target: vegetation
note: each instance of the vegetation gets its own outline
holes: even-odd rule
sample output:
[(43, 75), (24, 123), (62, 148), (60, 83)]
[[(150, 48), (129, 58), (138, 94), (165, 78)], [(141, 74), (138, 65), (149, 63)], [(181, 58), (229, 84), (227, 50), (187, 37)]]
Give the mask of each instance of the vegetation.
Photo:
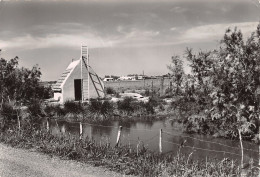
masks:
[(112, 103), (106, 100), (98, 100), (92, 99), (89, 104), (87, 110), (88, 111), (90, 115), (90, 119), (94, 119), (95, 120), (99, 118), (101, 118), (101, 120), (106, 120), (108, 117), (113, 115), (114, 107)]
[(76, 102), (72, 100), (67, 100), (66, 102), (65, 100), (64, 107), (64, 112), (68, 114), (72, 114), (76, 115), (74, 114), (79, 114), (83, 112), (83, 107), (81, 103), (80, 102)]
[(105, 90), (106, 94), (116, 94), (116, 91), (111, 87), (107, 87)]
[(173, 80), (176, 81), (177, 88), (181, 86), (181, 92), (175, 92), (177, 100), (173, 105), (175, 109), (179, 111), (182, 115), (182, 119), (186, 126), (187, 131), (211, 134), (231, 138), (239, 138), (239, 131), (245, 136), (251, 139), (256, 139), (258, 130), (259, 104), (259, 93), (260, 79), (259, 81), (260, 70), (259, 66), (260, 62), (260, 23), (255, 31), (245, 42), (241, 31), (236, 29), (232, 31), (228, 28), (221, 42), (221, 47), (217, 50), (210, 51), (206, 52), (202, 51), (196, 54), (190, 49), (186, 49), (186, 58), (190, 63), (192, 71), (192, 75), (184, 75), (182, 71), (182, 66), (179, 61), (179, 57), (173, 57), (173, 66), (169, 67), (173, 74)]
[(51, 90), (48, 88), (44, 88), (44, 87), (40, 85), (40, 78), (41, 74), (40, 69), (37, 65), (35, 66), (31, 69), (23, 68), (19, 68), (19, 61), (18, 57), (16, 57), (8, 61), (2, 58), (0, 60), (0, 70), (1, 68), (0, 77), (0, 87), (1, 99), (1, 103), (14, 101), (16, 103), (23, 103), (25, 104), (29, 102), (33, 99), (44, 99), (51, 95), (47, 93)]
[[(109, 143), (105, 142), (96, 143), (87, 139), (79, 140), (78, 138), (70, 136), (54, 136), (43, 130), (37, 130), (31, 127), (23, 126), (22, 130), (13, 129), (13, 131), (5, 131), (1, 132), (0, 141), (1, 142), (8, 144), (14, 147), (33, 148), (39, 151), (47, 154), (54, 155), (67, 159), (76, 160), (82, 162), (87, 162), (97, 166), (104, 166), (114, 171), (129, 175), (150, 176), (240, 176), (241, 172), (240, 167), (228, 159), (224, 159), (221, 161), (209, 159), (205, 162), (200, 162), (194, 161), (190, 158), (192, 154), (168, 154), (162, 155), (151, 152), (143, 146), (140, 148), (135, 148), (131, 146), (124, 146), (112, 147)], [(246, 175), (253, 176), (257, 176), (257, 170), (250, 164)]]

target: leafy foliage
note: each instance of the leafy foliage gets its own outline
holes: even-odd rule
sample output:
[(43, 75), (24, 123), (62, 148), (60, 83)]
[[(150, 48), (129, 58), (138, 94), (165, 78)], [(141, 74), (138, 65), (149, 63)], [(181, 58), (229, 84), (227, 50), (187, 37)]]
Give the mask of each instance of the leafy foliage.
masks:
[(176, 84), (175, 93), (177, 95), (179, 94), (181, 85), (182, 85), (184, 75), (183, 62), (179, 56), (173, 56), (171, 61), (172, 65), (169, 65), (167, 66), (168, 68), (172, 73), (172, 79), (175, 84)]
[(31, 69), (23, 68), (19, 68), (19, 61), (18, 56), (14, 58), (9, 60), (9, 61), (2, 58), (0, 60), (0, 70), (1, 68), (0, 77), (0, 87), (1, 101), (4, 102), (14, 100), (15, 102), (26, 103), (30, 102), (30, 100), (37, 99), (43, 99), (48, 97), (48, 93), (50, 92), (50, 89), (46, 90), (45, 89), (44, 87), (40, 85), (39, 80), (40, 82), (41, 73), (40, 69), (37, 65), (35, 66)]
[(253, 135), (257, 133), (258, 129), (256, 126), (259, 114), (259, 102), (258, 91), (260, 84), (259, 78), (260, 74), (260, 24), (259, 24), (255, 33), (253, 33), (245, 42), (241, 32), (235, 28), (234, 31), (229, 29), (227, 30), (221, 43), (221, 47), (217, 50), (206, 52), (200, 51), (197, 55), (190, 49), (186, 49), (186, 57), (189, 62), (192, 69), (192, 75), (183, 77), (185, 78), (182, 88), (183, 93), (183, 98), (178, 100), (174, 105), (179, 105), (179, 109), (182, 109), (186, 107), (184, 103), (189, 106), (192, 102), (198, 105), (195, 107), (191, 107), (194, 115), (188, 114), (186, 116), (186, 121), (187, 125), (198, 125), (197, 127), (205, 133), (218, 133), (222, 130), (222, 136), (229, 137), (238, 137), (238, 128), (245, 135), (253, 137)]

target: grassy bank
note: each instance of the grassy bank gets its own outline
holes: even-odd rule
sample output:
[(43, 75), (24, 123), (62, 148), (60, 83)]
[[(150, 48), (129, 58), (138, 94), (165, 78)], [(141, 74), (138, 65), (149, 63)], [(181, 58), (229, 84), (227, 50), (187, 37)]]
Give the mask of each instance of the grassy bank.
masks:
[[(241, 172), (240, 167), (228, 159), (223, 159), (221, 162), (213, 159), (210, 160), (197, 162), (192, 160), (192, 154), (166, 154), (162, 155), (151, 152), (143, 146), (141, 145), (137, 148), (130, 146), (111, 147), (108, 142), (95, 142), (87, 139), (79, 140), (78, 138), (71, 136), (54, 136), (47, 132), (27, 126), (25, 126), (19, 131), (16, 129), (11, 129), (1, 132), (0, 142), (10, 145), (14, 147), (33, 149), (51, 155), (58, 156), (64, 159), (76, 160), (82, 162), (91, 164), (95, 166), (103, 166), (111, 170), (119, 172), (123, 174), (129, 174), (141, 176), (239, 176)], [(247, 170), (247, 176), (257, 176), (257, 169), (255, 169), (250, 165)]]

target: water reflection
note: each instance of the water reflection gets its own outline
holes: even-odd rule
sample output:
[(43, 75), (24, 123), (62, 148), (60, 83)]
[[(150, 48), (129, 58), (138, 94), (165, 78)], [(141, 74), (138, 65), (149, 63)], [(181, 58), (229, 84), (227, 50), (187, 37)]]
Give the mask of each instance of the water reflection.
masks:
[[(142, 143), (152, 151), (158, 152), (159, 138), (159, 132), (161, 128), (163, 130), (162, 139), (163, 153), (173, 152), (175, 154), (180, 151), (186, 154), (192, 154), (192, 158), (196, 160), (201, 159), (205, 161), (206, 157), (223, 159), (225, 157), (240, 161), (240, 153), (241, 154), (239, 142), (230, 140), (214, 138), (212, 136), (198, 135), (193, 135), (182, 133), (179, 123), (173, 121), (161, 120), (163, 121), (135, 122), (121, 122), (115, 121), (100, 125), (83, 124), (82, 129), (83, 133), (82, 137), (92, 139), (99, 143), (104, 143), (109, 142), (113, 147), (115, 144), (119, 126), (123, 127), (121, 134), (121, 140), (120, 144), (125, 145), (131, 145), (132, 147), (136, 147), (138, 143)], [(65, 121), (58, 121), (52, 120), (50, 124), (51, 132), (56, 135), (63, 134), (69, 134), (79, 137), (80, 125), (79, 123), (69, 123)], [(245, 149), (253, 149), (251, 150), (244, 150), (245, 157), (243, 158), (247, 161), (252, 157), (256, 163), (258, 160), (258, 146), (245, 141), (243, 145)], [(184, 146), (180, 147), (183, 142)]]

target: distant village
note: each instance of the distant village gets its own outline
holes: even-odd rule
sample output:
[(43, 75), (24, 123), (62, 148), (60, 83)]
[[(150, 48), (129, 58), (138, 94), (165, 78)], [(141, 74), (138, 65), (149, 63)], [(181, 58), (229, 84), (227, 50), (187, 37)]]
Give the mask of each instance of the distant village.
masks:
[[(129, 74), (125, 76), (106, 75), (102, 78), (101, 79), (105, 82), (122, 81), (134, 81), (150, 79), (156, 79), (165, 78), (169, 78), (172, 76), (169, 73), (167, 74), (154, 76), (150, 76), (141, 74)], [(42, 81), (41, 84), (42, 85), (46, 87), (52, 87), (58, 82), (56, 81)]]
[(112, 76), (106, 75), (105, 75), (104, 79), (103, 77), (103, 81), (107, 82), (110, 81), (133, 81), (137, 80), (152, 79), (167, 78), (171, 77), (170, 76), (170, 74), (167, 74), (159, 76), (149, 76), (142, 74), (129, 74), (125, 76), (118, 76), (110, 75)]

